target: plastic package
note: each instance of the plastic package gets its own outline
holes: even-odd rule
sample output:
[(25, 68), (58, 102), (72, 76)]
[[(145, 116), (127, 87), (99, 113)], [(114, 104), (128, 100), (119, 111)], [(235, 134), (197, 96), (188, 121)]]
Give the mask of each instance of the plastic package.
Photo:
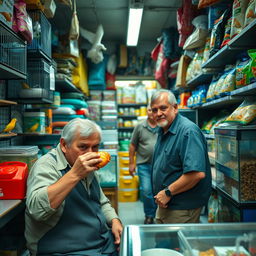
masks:
[(231, 37), (232, 39), (235, 35), (239, 34), (244, 26), (244, 21), (246, 9), (248, 5), (248, 0), (234, 0), (233, 5), (232, 16), (231, 33)]
[(248, 6), (246, 10), (245, 16), (244, 27), (251, 23), (256, 17), (256, 1), (254, 0), (249, 0)]
[(250, 97), (249, 96), (246, 100), (245, 99), (241, 105), (236, 109), (234, 111), (225, 121), (226, 122), (239, 124), (246, 125), (252, 122), (256, 119), (256, 101), (254, 98)]
[(213, 28), (215, 20), (219, 19), (220, 17), (227, 8), (227, 3), (225, 2), (220, 2), (220, 3), (210, 6), (208, 10), (208, 29), (212, 30), (211, 29)]
[(249, 68), (249, 63), (250, 59), (247, 57), (243, 57), (242, 59), (237, 61), (236, 68), (236, 88), (239, 88), (246, 85), (246, 72)]
[(218, 20), (216, 20), (213, 28), (211, 33), (210, 46), (210, 56), (214, 55), (220, 48), (224, 37), (224, 34), (225, 26), (229, 17), (230, 17), (231, 12), (231, 8), (228, 8), (222, 15)]

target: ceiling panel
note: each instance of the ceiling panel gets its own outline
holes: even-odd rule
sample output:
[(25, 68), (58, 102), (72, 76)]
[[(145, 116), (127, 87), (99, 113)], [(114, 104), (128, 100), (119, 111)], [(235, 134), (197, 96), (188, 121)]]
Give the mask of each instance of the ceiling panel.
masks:
[[(129, 0), (77, 0), (77, 12), (80, 25), (84, 28), (93, 32), (95, 32), (98, 24), (102, 24), (104, 28), (103, 44), (104, 42), (126, 43), (126, 37), (128, 17), (128, 12)], [(144, 0), (144, 11), (141, 28), (139, 39), (139, 41), (143, 42), (147, 41), (151, 42), (155, 42), (160, 35), (163, 28), (171, 27), (176, 27), (176, 12), (178, 7), (180, 7), (182, 1), (178, 0)], [(68, 32), (70, 25), (72, 12), (68, 6), (58, 3), (56, 0), (57, 8), (55, 16), (52, 20), (52, 24), (56, 27), (63, 33)]]

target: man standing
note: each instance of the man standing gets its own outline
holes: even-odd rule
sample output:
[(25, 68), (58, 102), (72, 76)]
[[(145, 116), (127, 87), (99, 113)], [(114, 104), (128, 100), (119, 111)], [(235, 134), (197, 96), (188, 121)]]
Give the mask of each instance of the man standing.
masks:
[[(152, 113), (150, 106), (147, 106), (147, 119), (140, 123), (135, 127), (132, 135), (130, 144), (129, 149), (129, 171), (132, 176), (134, 175), (137, 163), (139, 180), (141, 189), (145, 218), (144, 224), (153, 224), (155, 216), (156, 206), (152, 191), (151, 172), (152, 167), (151, 165), (154, 146), (157, 138), (157, 127), (156, 123), (153, 118)], [(135, 162), (135, 152), (136, 154), (136, 165)]]
[(27, 194), (25, 220), (25, 235), (27, 242), (27, 246), (32, 256), (73, 256), (87, 255), (102, 256), (118, 256), (116, 248), (119, 244), (122, 231), (122, 225), (117, 216), (114, 210), (100, 188), (98, 177), (96, 171), (99, 169), (98, 164), (102, 161), (99, 156), (98, 150), (101, 139), (101, 131), (100, 127), (90, 120), (77, 118), (70, 121), (64, 128), (62, 132), (60, 142), (57, 147), (43, 156), (34, 164), (27, 181)]
[(167, 90), (158, 90), (152, 95), (151, 102), (151, 107), (154, 119), (160, 128), (155, 148), (152, 165), (153, 169), (153, 189), (158, 207), (156, 215), (156, 223), (198, 223), (202, 207), (207, 204), (211, 191), (211, 176), (210, 165), (208, 157), (207, 144), (203, 134), (197, 125), (178, 113), (178, 109), (176, 99), (172, 92)]

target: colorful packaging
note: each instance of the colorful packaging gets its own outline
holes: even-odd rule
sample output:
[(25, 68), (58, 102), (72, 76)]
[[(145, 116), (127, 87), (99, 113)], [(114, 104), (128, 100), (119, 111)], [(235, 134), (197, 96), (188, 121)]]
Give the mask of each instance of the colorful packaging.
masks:
[(223, 82), (223, 84), (220, 89), (220, 95), (222, 96), (229, 95), (231, 91), (233, 91), (235, 89), (236, 75), (236, 71), (235, 67), (234, 67), (229, 70), (225, 79)]
[(249, 69), (249, 63), (250, 59), (246, 58), (243, 58), (237, 62), (236, 69), (236, 88), (239, 88), (246, 85), (246, 77), (247, 69)]
[(256, 82), (256, 49), (250, 49), (252, 50), (248, 50), (248, 55), (249, 55), (251, 59), (249, 63), (248, 69), (245, 70), (246, 74), (246, 84), (250, 84)]
[(242, 104), (236, 109), (234, 111), (225, 121), (226, 122), (239, 124), (246, 125), (250, 123), (256, 119), (256, 101), (254, 98), (250, 97), (249, 97), (245, 100), (244, 100)]
[(255, 3), (256, 1), (254, 0), (249, 0), (248, 6), (246, 10), (245, 16), (244, 27), (251, 23), (256, 17), (256, 7)]
[(241, 32), (241, 31), (244, 26), (244, 21), (246, 9), (248, 5), (248, 0), (234, 0), (233, 5), (232, 16), (231, 33), (231, 38), (232, 38)]

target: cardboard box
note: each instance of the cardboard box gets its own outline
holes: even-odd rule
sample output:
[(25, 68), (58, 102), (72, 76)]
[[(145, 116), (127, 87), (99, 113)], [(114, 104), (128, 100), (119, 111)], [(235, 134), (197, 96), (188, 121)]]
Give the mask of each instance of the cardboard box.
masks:
[(7, 26), (11, 28), (12, 26), (12, 22), (13, 10), (14, 0), (1, 0), (0, 3), (0, 21), (1, 21), (7, 25)]
[(181, 88), (186, 86), (186, 75), (188, 66), (191, 60), (188, 56), (182, 55), (179, 62), (176, 81), (176, 86), (177, 88)]

